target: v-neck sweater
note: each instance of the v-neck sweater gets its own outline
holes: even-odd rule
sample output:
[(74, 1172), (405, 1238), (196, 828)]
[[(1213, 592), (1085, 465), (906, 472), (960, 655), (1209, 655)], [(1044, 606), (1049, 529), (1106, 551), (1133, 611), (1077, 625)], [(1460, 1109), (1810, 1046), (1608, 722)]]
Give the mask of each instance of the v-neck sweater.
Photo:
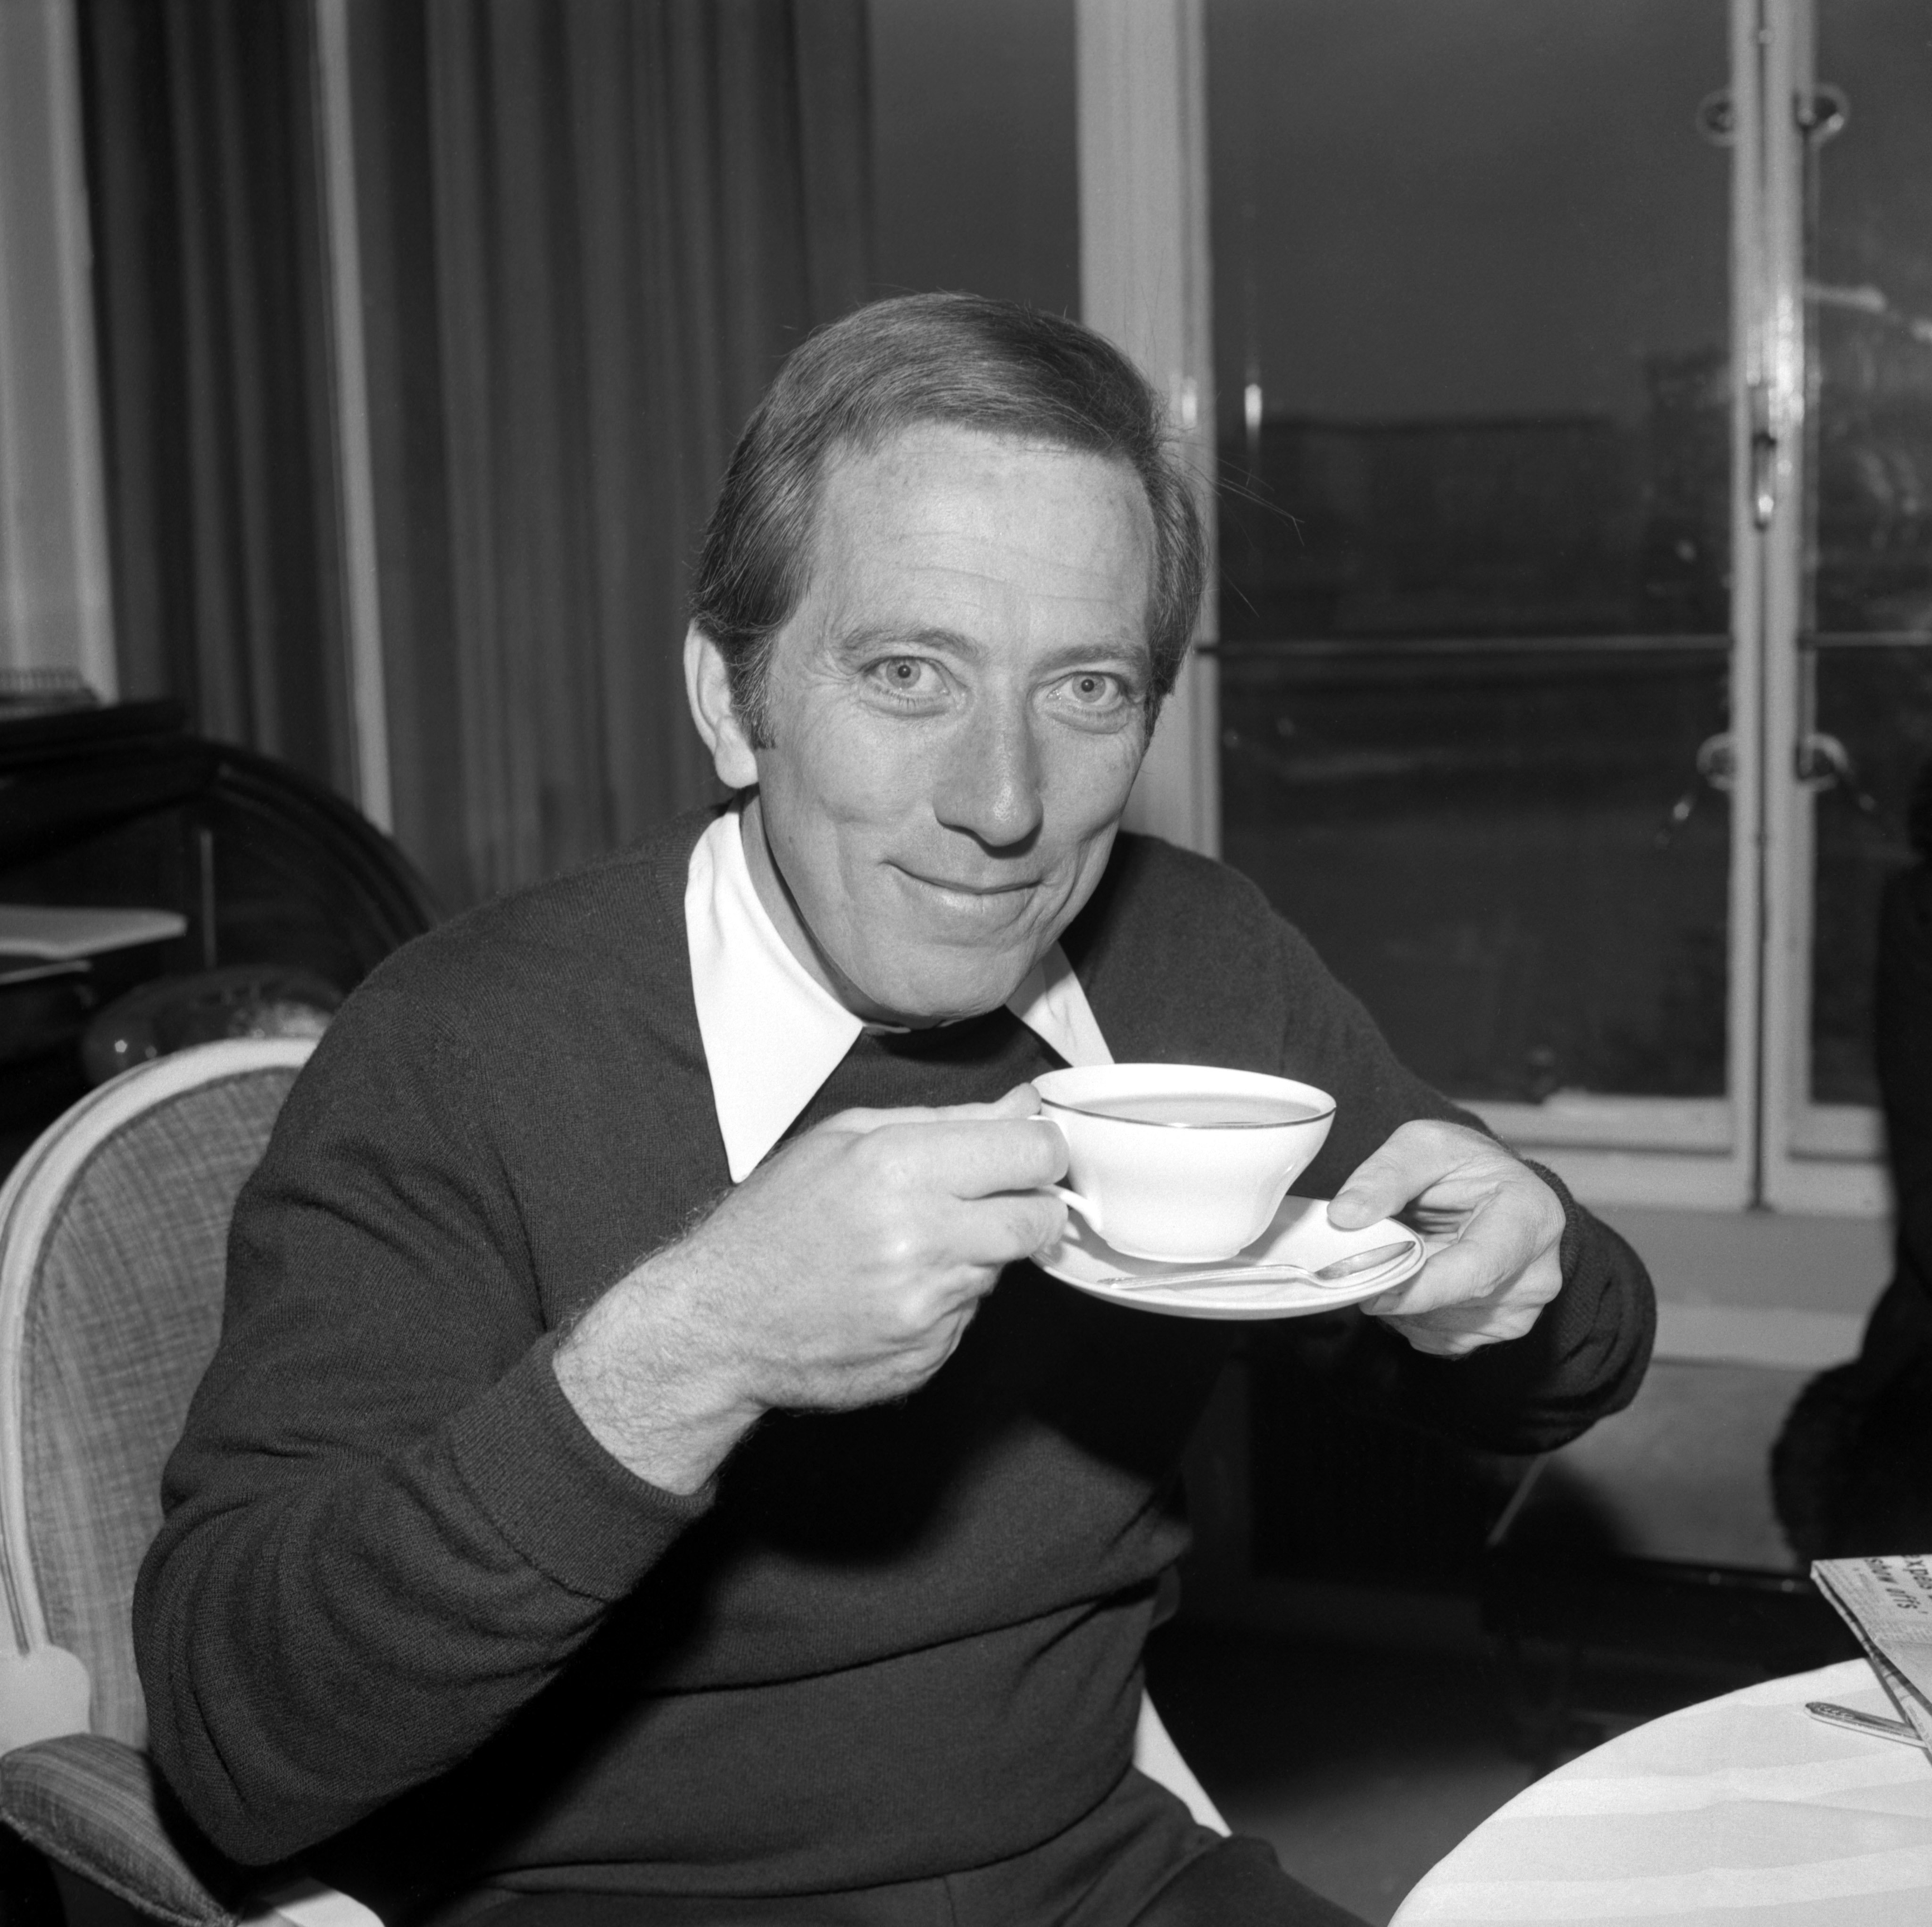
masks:
[[(696, 815), (620, 856), (474, 912), (399, 952), (346, 1003), (297, 1083), (234, 1216), (223, 1335), (165, 1478), (165, 1524), (140, 1575), (136, 1629), (156, 1757), (193, 1817), (227, 1853), (259, 1863), (314, 1847), (332, 1877), (400, 1916), (476, 1887), (735, 1894), (823, 1892), (953, 1872), (1027, 1850), (1091, 1811), (1127, 1770), (1157, 1587), (1188, 1543), (1176, 1490), (1180, 1452), (1238, 1332), (1297, 1332), (1164, 1317), (1095, 1301), (1024, 1263), (1010, 1267), (946, 1365), (910, 1398), (856, 1412), (767, 1416), (701, 1494), (680, 1497), (638, 1480), (590, 1437), (551, 1369), (556, 1335), (641, 1257), (676, 1239), (730, 1187), (693, 1005), (681, 907)], [(1118, 1059), (1221, 1063), (1294, 1077), (1337, 1096), (1336, 1125), (1297, 1189), (1326, 1196), (1403, 1120), (1462, 1115), (1397, 1063), (1366, 1014), (1252, 886), (1221, 865), (1126, 835), (1064, 945)], [(1633, 1395), (1654, 1323), (1647, 1278), (1628, 1246), (1565, 1197), (1564, 1287), (1527, 1337), (1453, 1363), (1424, 1356), (1372, 1320), (1337, 1314), (1323, 1348), (1342, 1396), (1501, 1449), (1549, 1448)], [(844, 1110), (991, 1100), (1058, 1060), (1005, 1010), (934, 1031), (861, 1035), (789, 1134)]]

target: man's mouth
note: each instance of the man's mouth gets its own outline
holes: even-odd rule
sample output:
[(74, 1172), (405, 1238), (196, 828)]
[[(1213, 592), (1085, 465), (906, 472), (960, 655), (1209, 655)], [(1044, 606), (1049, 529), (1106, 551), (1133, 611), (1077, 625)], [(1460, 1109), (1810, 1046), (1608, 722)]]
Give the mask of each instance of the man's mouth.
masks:
[(946, 898), (991, 901), (1030, 892), (1037, 888), (1041, 880), (1036, 877), (991, 880), (970, 880), (927, 874), (897, 865), (902, 875), (925, 890)]
[(1032, 889), (1036, 879), (993, 883), (980, 883), (908, 872), (916, 880), (934, 889), (958, 894), (991, 896)]

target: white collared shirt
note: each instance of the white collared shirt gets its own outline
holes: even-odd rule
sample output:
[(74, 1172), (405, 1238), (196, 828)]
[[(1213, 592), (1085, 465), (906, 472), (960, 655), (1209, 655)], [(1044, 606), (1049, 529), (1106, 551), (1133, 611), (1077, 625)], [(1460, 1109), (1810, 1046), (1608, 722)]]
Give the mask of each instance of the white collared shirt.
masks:
[[(845, 1056), (866, 1025), (815, 980), (791, 952), (758, 898), (744, 853), (738, 809), (717, 818), (700, 838), (690, 859), (684, 910), (695, 1006), (731, 1180), (740, 1183), (772, 1149)], [(1006, 1007), (1072, 1066), (1114, 1061), (1078, 979), (1057, 943), (1040, 960), (1007, 1001)]]

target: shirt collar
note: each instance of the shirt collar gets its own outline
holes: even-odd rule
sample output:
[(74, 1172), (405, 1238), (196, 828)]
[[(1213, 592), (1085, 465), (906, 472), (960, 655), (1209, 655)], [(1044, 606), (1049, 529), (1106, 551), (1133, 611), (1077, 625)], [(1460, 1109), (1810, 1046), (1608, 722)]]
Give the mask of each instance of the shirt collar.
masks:
[[(844, 1057), (866, 1026), (811, 975), (787, 946), (758, 898), (743, 851), (739, 810), (722, 814), (698, 841), (688, 865), (685, 913), (694, 1002), (731, 1180), (740, 1183), (772, 1149)], [(1112, 1062), (1112, 1057), (1077, 978), (1058, 943), (1045, 954), (1007, 1001), (1006, 1007), (1071, 1065)]]

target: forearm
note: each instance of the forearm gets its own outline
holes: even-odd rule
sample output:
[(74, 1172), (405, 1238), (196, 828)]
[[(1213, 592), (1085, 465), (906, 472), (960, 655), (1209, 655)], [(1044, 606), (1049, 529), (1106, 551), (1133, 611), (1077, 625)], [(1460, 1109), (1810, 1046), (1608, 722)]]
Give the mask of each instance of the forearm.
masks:
[(604, 1294), (558, 1345), (552, 1363), (561, 1389), (593, 1438), (635, 1476), (669, 1494), (689, 1495), (702, 1489), (761, 1413), (761, 1408), (742, 1389), (704, 1314), (704, 1280), (701, 1254), (687, 1246), (663, 1252)]

